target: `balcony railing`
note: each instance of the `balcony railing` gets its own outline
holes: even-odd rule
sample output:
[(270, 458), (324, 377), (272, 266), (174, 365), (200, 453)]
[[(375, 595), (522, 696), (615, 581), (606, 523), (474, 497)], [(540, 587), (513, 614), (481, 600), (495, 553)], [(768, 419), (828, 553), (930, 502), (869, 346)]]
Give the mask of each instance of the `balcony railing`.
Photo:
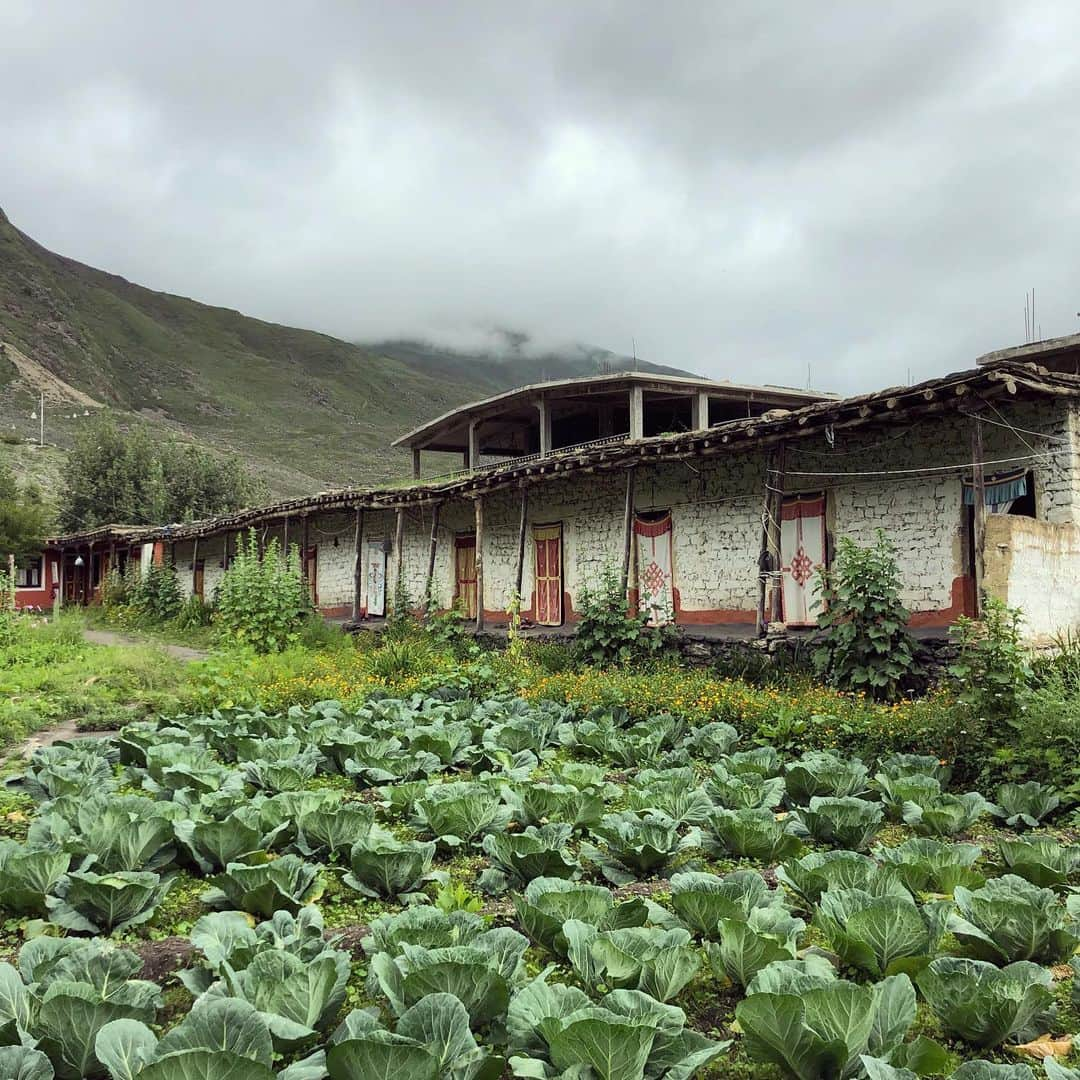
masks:
[(574, 454), (601, 446), (623, 443), (630, 439), (629, 433), (624, 433), (608, 436), (554, 449), (545, 455), (539, 453), (517, 456), (510, 456), (486, 462), (471, 468), (464, 468), (422, 478), (426, 482), (462, 479), (491, 472), (512, 465), (516, 467), (534, 462), (550, 460), (562, 456)]

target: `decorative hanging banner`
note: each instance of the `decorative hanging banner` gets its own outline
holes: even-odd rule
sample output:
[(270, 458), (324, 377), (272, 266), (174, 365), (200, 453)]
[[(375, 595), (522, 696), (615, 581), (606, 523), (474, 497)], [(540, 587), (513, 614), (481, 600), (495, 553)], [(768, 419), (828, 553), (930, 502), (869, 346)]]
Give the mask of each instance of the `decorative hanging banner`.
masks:
[[(990, 475), (985, 478), (985, 501), (988, 506), (996, 506), (1004, 503), (1008, 503), (1029, 493), (1029, 474), (1024, 468), (1007, 472)], [(962, 481), (963, 501), (965, 505), (974, 505), (974, 480), (970, 477), (964, 477)]]
[(813, 625), (816, 621), (814, 581), (818, 571), (825, 562), (825, 497), (821, 494), (785, 498), (781, 509), (781, 555), (783, 582), (783, 616), (785, 624), (794, 626)]
[(386, 579), (386, 552), (381, 539), (367, 541), (367, 561), (366, 594), (367, 601), (366, 610), (369, 616), (383, 617), (386, 613), (385, 593)]
[(637, 561), (638, 602), (639, 610), (649, 613), (649, 625), (664, 625), (674, 620), (672, 537), (672, 516), (668, 513), (659, 518), (635, 517), (633, 528), (635, 538)]

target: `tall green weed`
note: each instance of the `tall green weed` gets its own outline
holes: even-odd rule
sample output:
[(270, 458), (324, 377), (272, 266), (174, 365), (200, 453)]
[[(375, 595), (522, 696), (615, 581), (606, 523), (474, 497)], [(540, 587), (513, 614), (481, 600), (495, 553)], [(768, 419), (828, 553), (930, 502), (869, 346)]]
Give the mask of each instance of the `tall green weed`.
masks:
[(309, 588), (302, 575), (298, 548), (292, 545), (286, 554), (274, 538), (260, 554), (255, 531), (250, 530), (229, 566), (216, 592), (217, 618), (222, 634), (236, 644), (250, 647), (259, 653), (277, 652), (299, 642), (304, 622), (312, 612)]

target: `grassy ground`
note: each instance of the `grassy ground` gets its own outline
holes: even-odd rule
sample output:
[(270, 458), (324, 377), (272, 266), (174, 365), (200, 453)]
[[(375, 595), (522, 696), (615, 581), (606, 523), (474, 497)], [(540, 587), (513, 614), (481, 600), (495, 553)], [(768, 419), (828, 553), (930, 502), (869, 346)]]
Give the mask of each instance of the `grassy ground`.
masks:
[[(929, 745), (951, 731), (964, 732), (960, 709), (945, 696), (894, 709), (794, 680), (787, 686), (763, 686), (663, 663), (647, 671), (561, 670), (558, 656), (509, 658), (501, 652), (460, 658), (414, 638), (369, 650), (341, 637), (325, 637), (321, 649), (305, 648), (262, 659), (246, 653), (217, 653), (205, 662), (187, 665), (169, 659), (155, 643), (114, 647), (88, 646), (81, 638), (86, 616), (69, 612), (58, 623), (25, 628), (13, 646), (0, 652), (0, 746), (44, 725), (74, 719), (83, 727), (113, 727), (140, 715), (260, 702), (275, 710), (332, 697), (359, 703), (371, 692), (405, 694), (439, 681), (468, 680), (474, 685), (516, 691), (528, 699), (557, 698), (583, 707), (620, 705), (635, 715), (654, 715), (668, 707), (698, 724), (711, 719), (728, 719), (742, 731), (745, 745), (768, 742), (790, 759), (810, 746), (842, 747), (853, 730), (880, 754), (892, 749), (927, 749), (911, 743), (913, 733)], [(184, 938), (205, 909), (201, 897), (207, 882), (181, 868), (166, 899), (150, 922), (120, 936), (163, 972), (152, 976), (166, 986), (165, 1026), (188, 1010), (192, 1000), (170, 973), (191, 959)], [(677, 998), (692, 1027), (714, 1038), (731, 1038), (740, 992), (705, 967)], [(398, 906), (363, 898), (342, 883), (340, 867), (332, 863), (323, 870), (325, 890), (319, 902), (328, 926), (355, 943), (375, 916)], [(715, 858), (697, 848), (684, 852), (659, 876), (624, 886), (620, 892), (647, 896), (662, 906), (670, 901), (669, 874), (691, 866), (717, 873), (749, 867), (769, 875), (774, 868), (753, 862)], [(730, 1051), (698, 1075), (713, 1080), (770, 1080), (780, 1074), (746, 1059), (738, 1037)], [(0, 790), (0, 836), (23, 840), (35, 809), (29, 799)], [(1080, 1033), (1080, 1015), (1072, 1001), (1072, 971), (1062, 964), (1054, 969), (1059, 1012), (1051, 1036)], [(454, 883), (473, 893), (485, 861), (476, 851), (440, 855), (437, 865)], [(984, 1056), (1012, 1064), (1019, 1060), (1015, 1049), (980, 1055), (948, 1038), (922, 1004), (914, 1031), (943, 1042), (960, 1057)], [(962, 838), (982, 845), (981, 872), (999, 875), (995, 844), (1007, 833), (983, 820)], [(354, 958), (346, 1008), (376, 1005), (365, 983), (367, 970), (363, 951), (349, 946)], [(0, 960), (14, 952), (27, 934), (25, 920), (0, 921)], [(495, 925), (515, 925), (512, 903), (503, 897), (484, 901), (483, 914)], [(372, 793), (355, 790), (345, 777), (319, 775), (308, 786), (341, 788), (347, 799), (365, 800)], [(877, 839), (890, 847), (913, 835), (905, 825), (888, 825)], [(402, 838), (419, 835), (407, 820), (383, 814), (383, 822)], [(1062, 824), (1051, 833), (1067, 843), (1076, 843), (1076, 831)], [(812, 925), (801, 944), (805, 947), (826, 944)], [(626, 786), (628, 772), (623, 768), (610, 770), (608, 780)], [(946, 938), (939, 953), (957, 952), (957, 942)], [(528, 959), (538, 969), (548, 958), (530, 952)], [(607, 810), (623, 809), (626, 797), (610, 800)], [(562, 964), (559, 979), (573, 981), (573, 974)], [(598, 881), (596, 868), (586, 866), (586, 875)], [(845, 977), (865, 981), (857, 972), (844, 971)], [(940, 741), (941, 757), (952, 754)], [(577, 856), (578, 841), (568, 847)]]
[(153, 644), (130, 646), (101, 646), (89, 644), (82, 639), (83, 619), (77, 614), (69, 614), (52, 624), (39, 626), (19, 635), (12, 645), (0, 649), (0, 749), (42, 728), (72, 720), (83, 730), (113, 729), (142, 716), (180, 709), (187, 682), (186, 667)]

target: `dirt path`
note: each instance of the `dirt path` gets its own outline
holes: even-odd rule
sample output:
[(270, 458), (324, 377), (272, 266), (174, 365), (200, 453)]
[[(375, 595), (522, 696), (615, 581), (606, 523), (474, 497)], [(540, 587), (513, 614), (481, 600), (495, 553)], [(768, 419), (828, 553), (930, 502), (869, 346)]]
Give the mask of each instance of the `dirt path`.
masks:
[(206, 659), (208, 652), (185, 646), (168, 643), (157, 642), (150, 639), (141, 639), (110, 631), (88, 629), (83, 631), (83, 636), (86, 641), (94, 644), (110, 646), (131, 646), (147, 644), (156, 645), (168, 655), (180, 660), (191, 662)]
[(0, 761), (5, 761), (12, 758), (27, 757), (37, 748), (51, 745), (57, 742), (77, 738), (99, 738), (117, 734), (116, 730), (88, 731), (79, 731), (75, 720), (69, 720), (37, 732), (30, 736), (20, 744), (11, 748), (0, 755)]

